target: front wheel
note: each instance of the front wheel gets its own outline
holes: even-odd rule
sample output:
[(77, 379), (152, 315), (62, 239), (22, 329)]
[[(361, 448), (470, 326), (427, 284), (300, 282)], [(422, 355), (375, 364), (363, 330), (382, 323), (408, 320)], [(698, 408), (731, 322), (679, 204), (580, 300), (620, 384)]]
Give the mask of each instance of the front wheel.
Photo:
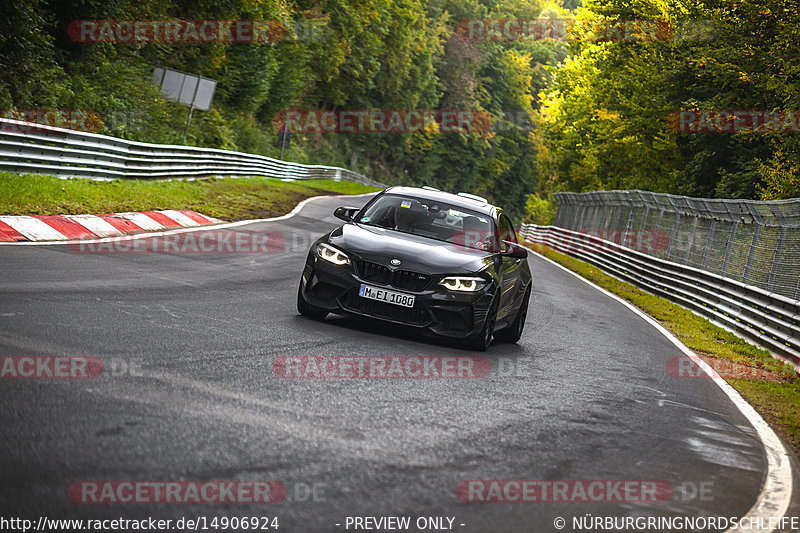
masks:
[(320, 320), (324, 319), (329, 312), (325, 309), (314, 306), (308, 303), (302, 295), (302, 280), (298, 289), (297, 300), (297, 307), (298, 311), (301, 315)]
[(495, 305), (491, 305), (487, 317), (481, 330), (467, 345), (469, 349), (481, 352), (485, 352), (491, 343), (494, 337), (494, 327), (496, 318), (497, 310)]
[(521, 337), (525, 324), (528, 306), (531, 294), (531, 290), (530, 286), (527, 290), (522, 303), (514, 320), (508, 327), (496, 333), (495, 337), (502, 342), (516, 343)]

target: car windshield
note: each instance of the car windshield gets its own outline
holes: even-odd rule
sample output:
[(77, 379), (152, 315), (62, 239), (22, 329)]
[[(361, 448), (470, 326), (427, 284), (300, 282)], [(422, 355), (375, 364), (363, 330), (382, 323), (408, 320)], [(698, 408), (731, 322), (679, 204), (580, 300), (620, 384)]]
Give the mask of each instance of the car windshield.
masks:
[(378, 198), (359, 215), (356, 222), (365, 225), (384, 228), (399, 232), (412, 234), (452, 243), (457, 246), (475, 250), (488, 251), (495, 251), (495, 226), (492, 217), (461, 207), (442, 202), (402, 195), (386, 194)]

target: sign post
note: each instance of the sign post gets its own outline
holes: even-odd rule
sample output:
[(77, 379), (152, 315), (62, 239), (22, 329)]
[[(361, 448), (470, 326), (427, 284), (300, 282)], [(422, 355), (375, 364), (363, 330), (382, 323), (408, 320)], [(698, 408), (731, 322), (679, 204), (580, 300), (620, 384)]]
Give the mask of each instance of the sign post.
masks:
[(193, 105), (189, 107), (189, 111), (187, 120), (183, 137), (185, 142), (187, 136), (194, 107)]
[(291, 136), (291, 132), (287, 122), (285, 122), (278, 132), (278, 142), (281, 148), (280, 159), (283, 160), (284, 148), (290, 146)]

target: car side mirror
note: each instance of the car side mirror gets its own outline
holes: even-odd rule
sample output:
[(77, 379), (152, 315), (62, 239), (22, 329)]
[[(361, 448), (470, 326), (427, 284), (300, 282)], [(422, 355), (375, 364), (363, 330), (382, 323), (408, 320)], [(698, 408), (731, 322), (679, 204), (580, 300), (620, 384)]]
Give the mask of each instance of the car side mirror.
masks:
[(501, 253), (502, 256), (508, 257), (516, 259), (526, 259), (528, 255), (527, 249), (520, 245), (516, 243), (509, 241), (503, 241), (507, 248), (503, 251)]
[(344, 221), (351, 222), (360, 209), (356, 207), (337, 207), (334, 212), (334, 216)]

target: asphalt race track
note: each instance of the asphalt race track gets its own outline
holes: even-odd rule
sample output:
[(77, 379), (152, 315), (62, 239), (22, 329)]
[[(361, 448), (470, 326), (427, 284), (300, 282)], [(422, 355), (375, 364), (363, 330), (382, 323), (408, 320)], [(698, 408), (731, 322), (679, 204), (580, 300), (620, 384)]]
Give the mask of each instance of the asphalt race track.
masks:
[[(297, 315), (295, 298), (303, 262), (312, 239), (338, 225), (331, 212), (338, 205), (361, 205), (367, 197), (318, 199), (307, 204), (296, 217), (233, 227), (236, 232), (278, 232), (285, 246), (274, 253), (225, 254), (79, 253), (65, 245), (0, 247), (0, 356), (92, 356), (104, 362), (104, 373), (95, 379), (0, 379), (1, 487), (2, 514), (33, 518), (189, 518), (223, 516), (278, 517), (281, 532), (344, 531), (347, 516), (453, 517), (452, 530), (468, 532), (554, 531), (555, 517), (596, 516), (742, 516), (756, 503), (765, 476), (766, 460), (761, 442), (749, 422), (711, 379), (677, 379), (666, 372), (668, 359), (681, 355), (675, 346), (632, 311), (538, 257), (530, 255), (535, 288), (524, 334), (518, 345), (494, 344), (483, 356), (492, 363), (489, 376), (475, 379), (295, 379), (279, 377), (272, 371), (275, 358), (297, 356), (471, 356), (470, 352), (419, 339), (400, 328), (331, 315), (322, 323)], [(281, 482), (289, 492), (283, 502), (267, 504), (74, 503), (68, 493), (71, 484), (87, 480), (123, 481), (266, 480)], [(674, 487), (669, 499), (655, 502), (463, 502), (455, 494), (462, 480), (658, 480)]]

